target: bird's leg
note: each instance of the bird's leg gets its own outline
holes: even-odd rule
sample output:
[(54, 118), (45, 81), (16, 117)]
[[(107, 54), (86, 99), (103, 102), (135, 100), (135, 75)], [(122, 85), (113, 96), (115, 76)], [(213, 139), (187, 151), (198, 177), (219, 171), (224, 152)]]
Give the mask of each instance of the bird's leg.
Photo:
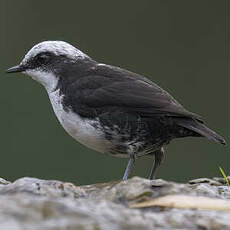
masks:
[(123, 180), (127, 180), (132, 168), (135, 161), (135, 155), (134, 154), (130, 154), (130, 158), (126, 167), (125, 174), (124, 172)]
[(162, 146), (160, 149), (154, 152), (155, 159), (154, 161), (153, 168), (152, 166), (149, 178), (151, 180), (155, 179), (156, 174), (156, 170), (161, 163), (164, 157), (164, 150)]

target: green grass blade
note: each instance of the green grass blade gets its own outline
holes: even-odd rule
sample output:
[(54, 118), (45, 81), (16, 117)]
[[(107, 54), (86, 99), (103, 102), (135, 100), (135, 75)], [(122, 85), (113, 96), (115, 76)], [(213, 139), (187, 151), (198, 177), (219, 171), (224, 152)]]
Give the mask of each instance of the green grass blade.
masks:
[(230, 186), (229, 180), (228, 179), (223, 169), (219, 166), (219, 169), (225, 180), (228, 186)]

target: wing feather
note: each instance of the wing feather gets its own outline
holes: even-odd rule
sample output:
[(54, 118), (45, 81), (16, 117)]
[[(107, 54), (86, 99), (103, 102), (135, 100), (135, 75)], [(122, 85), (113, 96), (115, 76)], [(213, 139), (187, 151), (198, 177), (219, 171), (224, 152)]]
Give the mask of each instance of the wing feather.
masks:
[(142, 76), (120, 68), (106, 65), (103, 65), (94, 70), (94, 72), (76, 82), (80, 87), (73, 86), (75, 89), (78, 88), (78, 90), (75, 94), (76, 98), (72, 98), (72, 101), (78, 100), (77, 106), (81, 103), (89, 108), (96, 110), (98, 115), (101, 111), (105, 112), (107, 108), (111, 110), (111, 107), (121, 109), (128, 112), (137, 114), (140, 116), (145, 116), (150, 117), (156, 114), (163, 114), (168, 116), (189, 117), (200, 120), (199, 116), (184, 109), (181, 104), (176, 101), (170, 94), (148, 79)]

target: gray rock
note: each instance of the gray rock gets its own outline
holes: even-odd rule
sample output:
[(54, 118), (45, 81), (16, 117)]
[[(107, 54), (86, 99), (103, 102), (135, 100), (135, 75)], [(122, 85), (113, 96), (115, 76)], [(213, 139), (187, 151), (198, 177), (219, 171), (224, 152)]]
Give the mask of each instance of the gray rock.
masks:
[(70, 183), (50, 180), (41, 180), (34, 178), (21, 178), (12, 183), (0, 179), (0, 229), (3, 230), (91, 230), (137, 230), (141, 229), (145, 230), (160, 229), (210, 229), (214, 230), (220, 229), (224, 230), (230, 229), (230, 211), (218, 211), (213, 208), (213, 210), (190, 209), (182, 208), (184, 209), (155, 206), (137, 209), (131, 208), (130, 204), (138, 203), (169, 195), (185, 195), (194, 197), (201, 196), (217, 199), (216, 198), (230, 202), (230, 187), (224, 185), (224, 183), (217, 179), (209, 179), (203, 178), (191, 181), (187, 184), (182, 184), (160, 180), (151, 181), (141, 178), (135, 177), (127, 181), (120, 181), (84, 186), (76, 186)]

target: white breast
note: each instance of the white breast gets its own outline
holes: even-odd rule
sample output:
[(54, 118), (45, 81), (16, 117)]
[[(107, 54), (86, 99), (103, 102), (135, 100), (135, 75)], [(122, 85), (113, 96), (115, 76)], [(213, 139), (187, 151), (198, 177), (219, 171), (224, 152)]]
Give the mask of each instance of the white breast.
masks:
[(49, 93), (48, 94), (55, 113), (59, 121), (68, 134), (70, 135), (79, 142), (91, 148), (100, 152), (106, 152), (111, 144), (103, 138), (103, 133), (99, 130), (92, 125), (98, 122), (87, 119), (83, 119), (78, 115), (75, 113), (69, 111), (67, 112), (63, 109), (62, 102), (61, 104), (63, 96), (60, 96), (59, 91), (60, 90), (56, 90), (56, 91)]

